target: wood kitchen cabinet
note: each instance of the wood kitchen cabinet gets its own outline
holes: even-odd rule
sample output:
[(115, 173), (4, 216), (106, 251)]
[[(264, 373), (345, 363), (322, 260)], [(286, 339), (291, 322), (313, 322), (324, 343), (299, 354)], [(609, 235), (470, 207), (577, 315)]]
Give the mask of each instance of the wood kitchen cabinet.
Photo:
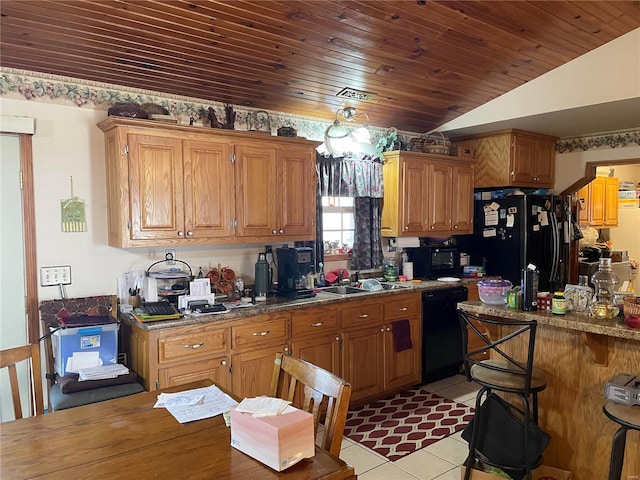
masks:
[(232, 324), (231, 330), (232, 342), (231, 367), (232, 392), (241, 398), (269, 395), (276, 352), (289, 352), (289, 332), (291, 315), (287, 312), (265, 315), (260, 315)]
[(461, 147), (474, 149), (477, 162), (475, 173), (475, 188), (503, 187), (507, 186), (553, 188), (555, 180), (555, 144), (558, 139), (555, 137), (512, 129), (465, 137), (459, 137), (452, 140), (453, 148)]
[(578, 199), (580, 203), (579, 220), (581, 226), (591, 226), (595, 228), (609, 228), (618, 226), (618, 197), (619, 179), (612, 177), (597, 177), (587, 185), (581, 188), (578, 193)]
[(435, 155), (413, 152), (394, 151), (384, 153), (383, 177), (385, 182), (384, 201), (381, 232), (382, 236), (423, 236), (437, 234), (467, 234), (473, 232), (473, 196), (474, 172), (473, 159)]
[(252, 238), (256, 241), (264, 240), (268, 241), (279, 240), (275, 237), (291, 238), (296, 237), (315, 238), (315, 212), (316, 190), (315, 153), (308, 148), (279, 148), (270, 143), (256, 143), (236, 147), (236, 157), (238, 177), (237, 188), (237, 236)]
[(255, 134), (225, 130), (197, 128), (121, 117), (110, 117), (99, 124), (105, 135), (107, 176), (109, 244), (121, 248), (271, 241), (277, 236), (283, 240), (307, 240), (315, 237), (315, 143), (300, 139), (279, 137), (256, 140)]
[(310, 362), (338, 376), (342, 376), (340, 359), (341, 355), (341, 340), (338, 321), (338, 313), (333, 306), (327, 307), (323, 306), (292, 312), (291, 328), (291, 355)]

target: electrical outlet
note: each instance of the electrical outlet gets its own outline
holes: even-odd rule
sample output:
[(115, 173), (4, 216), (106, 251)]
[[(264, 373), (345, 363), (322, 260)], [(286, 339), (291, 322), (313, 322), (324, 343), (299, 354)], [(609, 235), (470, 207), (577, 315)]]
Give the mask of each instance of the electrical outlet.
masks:
[(71, 266), (54, 266), (52, 267), (41, 267), (40, 272), (40, 286), (71, 285)]
[(168, 265), (175, 265), (176, 251), (175, 249), (165, 249), (165, 253), (166, 263)]

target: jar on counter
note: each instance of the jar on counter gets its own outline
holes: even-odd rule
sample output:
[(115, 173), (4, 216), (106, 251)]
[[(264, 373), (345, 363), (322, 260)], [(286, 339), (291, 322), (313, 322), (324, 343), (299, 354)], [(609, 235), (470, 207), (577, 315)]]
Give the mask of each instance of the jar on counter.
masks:
[(567, 306), (566, 300), (564, 296), (564, 292), (560, 291), (555, 291), (552, 300), (552, 313), (555, 314), (562, 315), (566, 314)]

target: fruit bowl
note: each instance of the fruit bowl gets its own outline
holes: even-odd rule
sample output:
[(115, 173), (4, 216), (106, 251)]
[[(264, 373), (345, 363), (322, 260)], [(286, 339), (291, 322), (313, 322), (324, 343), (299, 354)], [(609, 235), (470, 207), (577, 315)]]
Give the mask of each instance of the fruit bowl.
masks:
[(625, 323), (632, 328), (640, 328), (640, 297), (636, 296), (628, 296), (623, 298), (623, 310), (625, 318)]
[(506, 304), (508, 291), (512, 288), (512, 283), (508, 280), (483, 280), (478, 282), (478, 291), (480, 299), (483, 303), (497, 305)]

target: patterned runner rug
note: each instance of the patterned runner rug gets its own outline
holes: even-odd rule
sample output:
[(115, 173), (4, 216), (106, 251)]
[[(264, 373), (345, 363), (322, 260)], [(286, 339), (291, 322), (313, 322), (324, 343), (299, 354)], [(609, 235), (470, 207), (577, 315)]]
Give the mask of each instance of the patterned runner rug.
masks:
[(423, 448), (464, 428), (473, 417), (474, 409), (422, 389), (422, 387), (398, 393), (392, 398), (372, 402), (360, 408), (349, 411), (345, 429), (345, 436), (371, 449), (392, 461), (397, 460), (419, 449)]

